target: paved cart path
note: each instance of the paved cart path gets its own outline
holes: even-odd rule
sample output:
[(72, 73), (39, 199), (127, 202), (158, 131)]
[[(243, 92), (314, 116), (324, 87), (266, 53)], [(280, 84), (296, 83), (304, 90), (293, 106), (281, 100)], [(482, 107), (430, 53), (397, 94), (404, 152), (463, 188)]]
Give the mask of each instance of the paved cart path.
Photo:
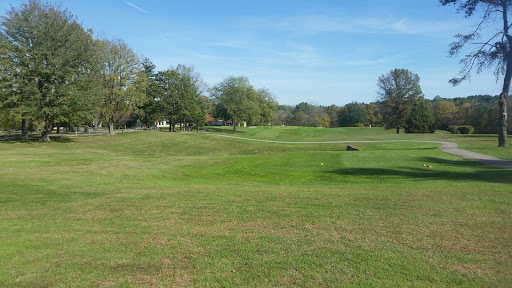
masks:
[(339, 144), (362, 143), (375, 143), (398, 142), (409, 142), (432, 143), (441, 144), (440, 149), (447, 153), (459, 156), (465, 159), (478, 162), (487, 165), (504, 169), (512, 170), (512, 161), (505, 160), (490, 156), (458, 148), (458, 144), (457, 143), (441, 141), (432, 141), (410, 140), (387, 140), (365, 141), (336, 141), (314, 142), (292, 142), (282, 141), (266, 140), (245, 138), (241, 137), (217, 134), (209, 134), (210, 135), (215, 135), (215, 136), (253, 141), (272, 143), (291, 144)]

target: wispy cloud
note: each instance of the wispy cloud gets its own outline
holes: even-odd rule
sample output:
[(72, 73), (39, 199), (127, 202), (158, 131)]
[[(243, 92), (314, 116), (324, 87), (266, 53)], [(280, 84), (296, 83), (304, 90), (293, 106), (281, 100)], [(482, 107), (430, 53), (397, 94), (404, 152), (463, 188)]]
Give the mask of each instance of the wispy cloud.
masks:
[(151, 13), (131, 3), (127, 1), (122, 1), (124, 2), (128, 5), (146, 14), (149, 14), (150, 16)]
[(365, 34), (404, 34), (415, 35), (436, 36), (447, 33), (451, 35), (461, 27), (460, 22), (450, 21), (433, 21), (411, 20), (406, 17), (400, 18), (389, 17), (385, 18), (381, 17), (358, 17), (354, 18), (346, 17), (337, 17), (325, 15), (304, 15), (278, 19), (261, 18), (259, 19), (250, 19), (245, 21), (244, 26), (255, 29), (267, 29), (287, 31), (299, 34), (314, 34), (339, 32)]

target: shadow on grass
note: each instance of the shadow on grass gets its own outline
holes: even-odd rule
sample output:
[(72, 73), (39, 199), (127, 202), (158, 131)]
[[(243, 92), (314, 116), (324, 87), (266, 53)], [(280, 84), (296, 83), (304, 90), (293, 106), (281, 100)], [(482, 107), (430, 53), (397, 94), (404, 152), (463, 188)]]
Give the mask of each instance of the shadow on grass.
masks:
[(466, 161), (453, 161), (428, 157), (428, 164), (436, 163), (440, 165), (449, 165), (461, 167), (474, 167), (473, 171), (440, 170), (436, 170), (435, 164), (433, 168), (412, 168), (408, 167), (386, 168), (343, 168), (327, 171), (326, 173), (341, 175), (364, 176), (370, 176), (375, 178), (400, 177), (415, 179), (419, 181), (444, 180), (454, 181), (458, 182), (463, 181), (471, 181), (493, 183), (512, 184), (512, 171), (483, 166), (477, 163)]
[(440, 164), (452, 166), (465, 167), (471, 167), (478, 168), (482, 166), (480, 165), (483, 165), (473, 161), (471, 161), (449, 160), (435, 157), (420, 157), (422, 158), (417, 158), (421, 161), (426, 163), (427, 164)]
[[(235, 131), (234, 133), (231, 126), (230, 129), (225, 128), (215, 127), (210, 126), (205, 128), (208, 130), (206, 131), (210, 132), (219, 133), (230, 134), (234, 135), (235, 133)], [(236, 134), (244, 134), (248, 132), (242, 131), (236, 131)], [(225, 126), (223, 127), (227, 127), (229, 126)]]
[(63, 143), (70, 143), (75, 142), (74, 138), (68, 137), (62, 137), (56, 136), (58, 137), (52, 137), (51, 140), (52, 142)]
[[(18, 135), (14, 136), (13, 136), (6, 138), (4, 138), (0, 137), (0, 143), (5, 143), (10, 144), (21, 143), (28, 144), (43, 143), (39, 141), (40, 137), (39, 135), (30, 135), (28, 138), (24, 136)], [(50, 140), (51, 138), (51, 142), (64, 143), (71, 143), (76, 141), (73, 138), (69, 137), (63, 137), (56, 135), (51, 135)]]
[[(413, 150), (437, 150), (440, 148), (438, 147), (423, 147), (425, 148), (417, 147), (406, 148), (404, 147), (396, 147), (384, 148), (380, 147), (376, 149), (371, 149), (374, 151), (394, 151)], [(356, 146), (361, 146), (356, 142), (357, 143), (350, 145), (357, 148), (360, 148)], [(364, 150), (364, 146), (362, 146), (360, 150)]]

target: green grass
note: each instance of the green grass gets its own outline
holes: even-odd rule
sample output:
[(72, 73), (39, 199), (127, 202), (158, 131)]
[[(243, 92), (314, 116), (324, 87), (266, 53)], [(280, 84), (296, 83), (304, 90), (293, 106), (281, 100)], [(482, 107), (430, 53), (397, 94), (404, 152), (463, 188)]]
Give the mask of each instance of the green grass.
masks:
[[(109, 136), (86, 137), (51, 143), (25, 142), (0, 142), (0, 273), (0, 287), (170, 287), (241, 287), (297, 286), (302, 287), (378, 286), (395, 287), (511, 287), (512, 281), (512, 171), (498, 169), (463, 160), (440, 151), (437, 144), (421, 143), (357, 143), (362, 152), (346, 152), (341, 144), (278, 144), (229, 139), (201, 133), (144, 132)], [(393, 139), (395, 135), (384, 130), (350, 129), (252, 129), (246, 128), (239, 135), (245, 137), (288, 141), (365, 140)], [(433, 134), (437, 137), (452, 138), (476, 149), (484, 145), (486, 137), (457, 137)], [(423, 135), (399, 135), (407, 139), (429, 138)]]
[[(438, 141), (446, 141), (458, 143), (461, 148), (507, 160), (512, 160), (512, 137), (508, 137), (509, 146), (505, 148), (498, 148), (498, 135), (455, 135), (445, 131), (438, 131), (434, 133), (417, 134), (400, 132), (397, 136), (395, 129), (387, 130), (380, 128), (339, 128), (333, 129), (313, 128), (309, 128), (289, 126), (283, 127), (279, 126), (275, 126), (271, 128), (267, 127), (247, 128), (237, 128), (237, 136), (242, 137), (256, 139), (271, 140), (292, 142), (305, 141), (317, 142), (326, 141), (345, 141), (360, 140), (364, 141), (373, 140), (415, 140)], [(232, 127), (209, 127), (211, 132), (224, 134), (232, 134)]]

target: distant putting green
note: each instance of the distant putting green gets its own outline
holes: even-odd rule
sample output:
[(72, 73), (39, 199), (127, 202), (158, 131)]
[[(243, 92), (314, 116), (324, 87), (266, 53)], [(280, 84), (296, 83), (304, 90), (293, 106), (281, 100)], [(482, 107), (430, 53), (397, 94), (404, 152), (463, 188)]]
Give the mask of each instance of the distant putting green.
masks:
[[(359, 152), (347, 152), (342, 144), (286, 144), (255, 142), (217, 137), (203, 133), (145, 132), (69, 139), (51, 143), (25, 142), (0, 142), (0, 287), (194, 287), (265, 287), (284, 286), (317, 287), (362, 286), (410, 287), (511, 287), (512, 281), (512, 171), (489, 167), (444, 153), (434, 143), (358, 143)], [(379, 140), (394, 139), (453, 141), (468, 149), (511, 160), (510, 148), (498, 150), (495, 137), (478, 135), (464, 136), (439, 133), (424, 135), (397, 134), (379, 128), (323, 129), (286, 127), (243, 128), (237, 136), (259, 139), (294, 141)]]

